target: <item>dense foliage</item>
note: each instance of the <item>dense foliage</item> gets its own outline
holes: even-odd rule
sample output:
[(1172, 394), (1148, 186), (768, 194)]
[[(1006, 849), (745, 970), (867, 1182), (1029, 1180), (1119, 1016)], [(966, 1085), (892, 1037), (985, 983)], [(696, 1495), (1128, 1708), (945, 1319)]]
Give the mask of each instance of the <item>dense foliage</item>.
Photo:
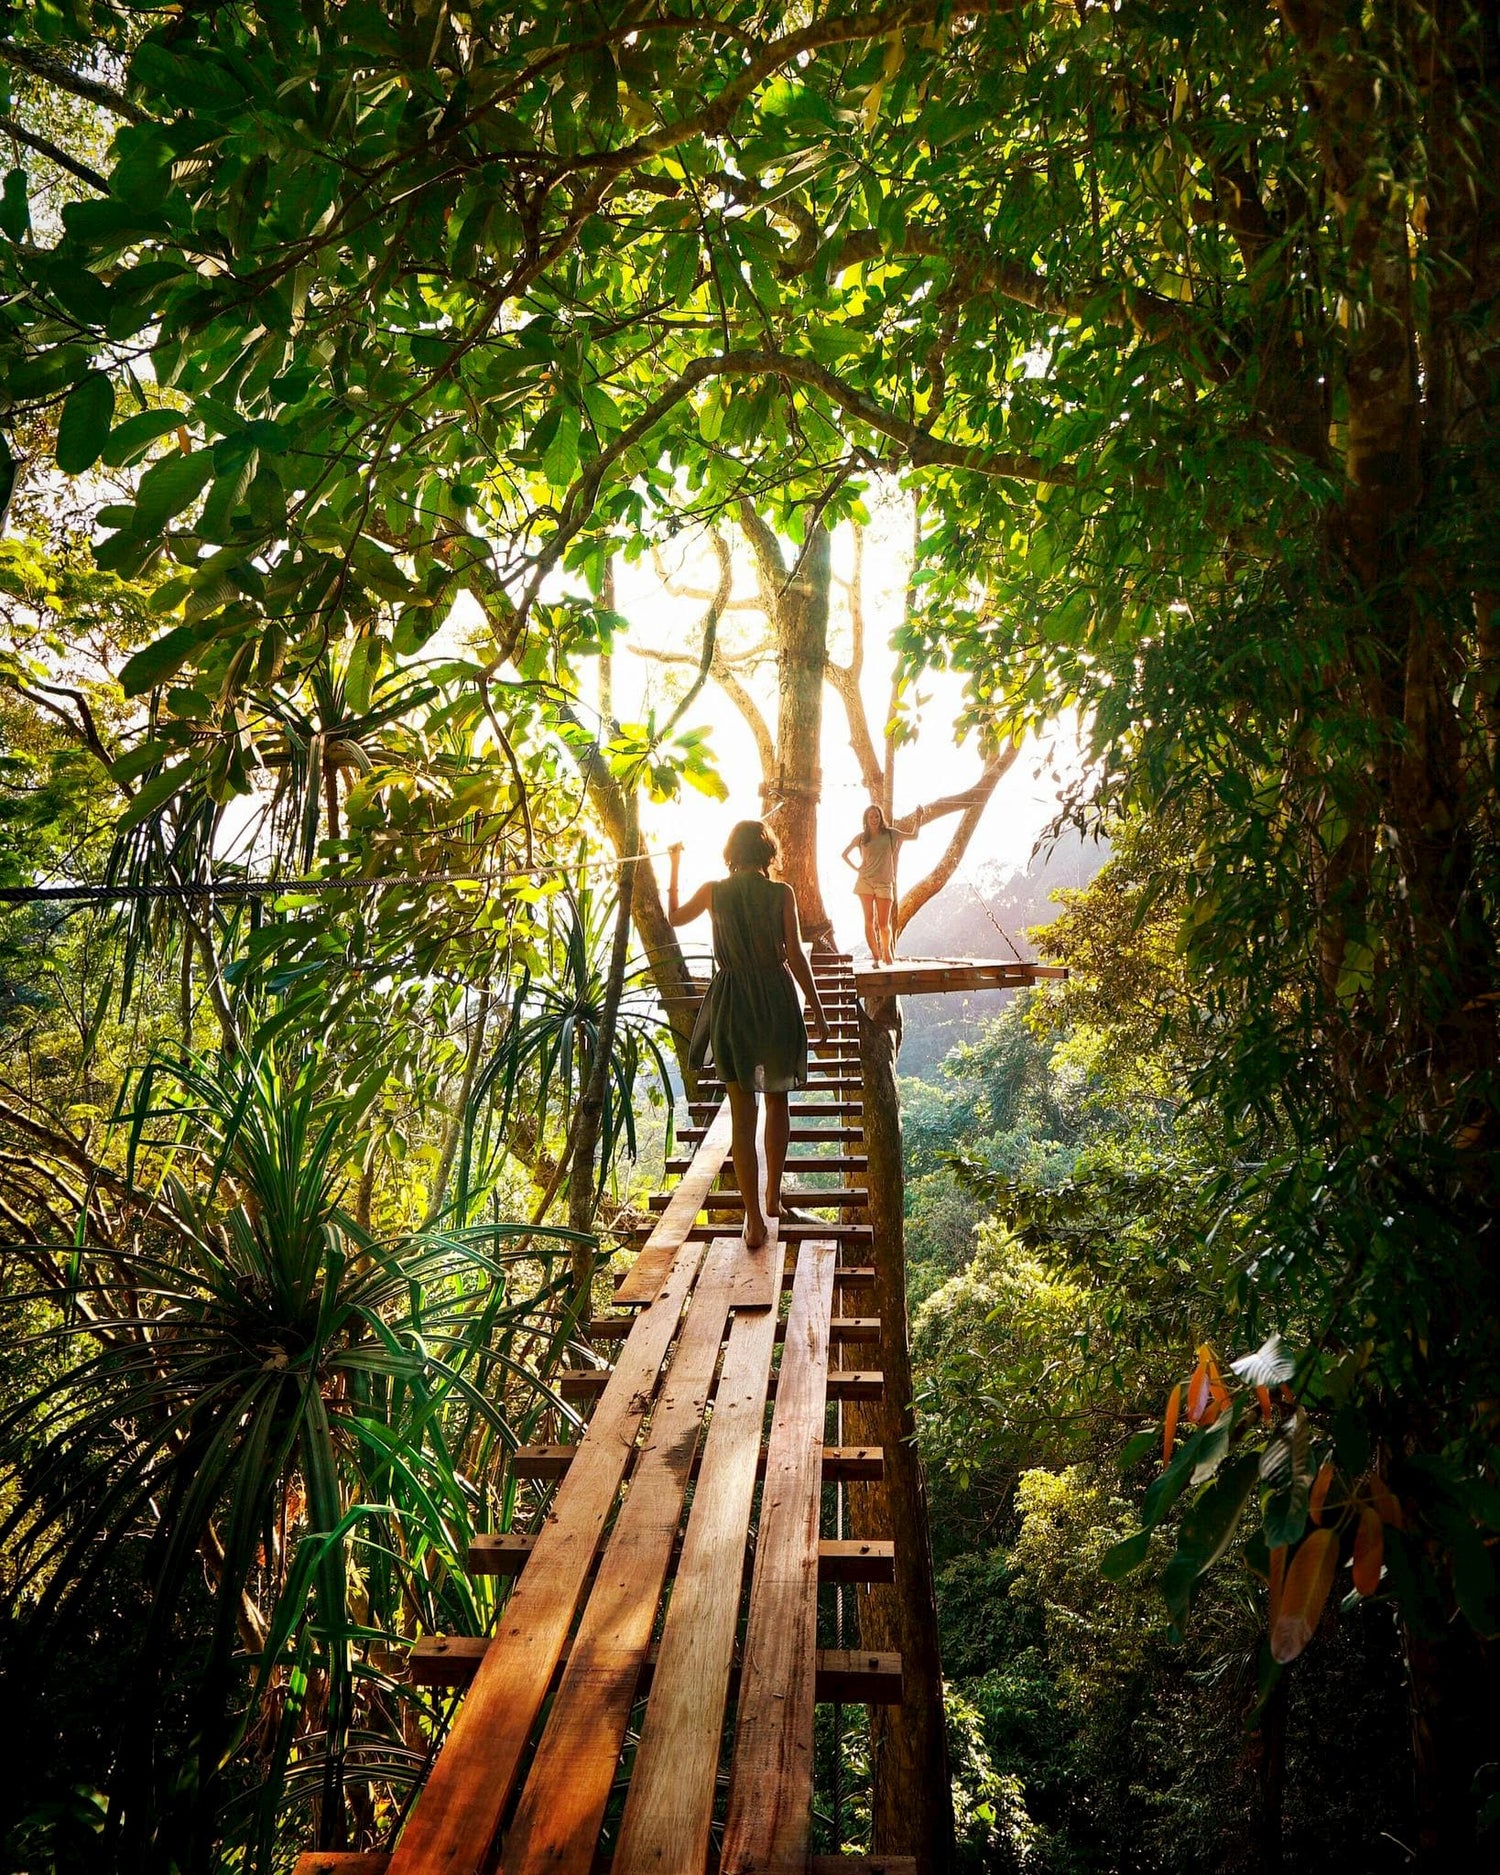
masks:
[[(1176, 7), (913, 0), (883, 5), (267, 4), (149, 11), (100, 0), (5, 9), (0, 113), (15, 159), (0, 190), (0, 366), (5, 378), (5, 877), (108, 876), (151, 891), (124, 920), (18, 912), (4, 947), (3, 1213), (44, 1341), (74, 1332), (87, 1281), (58, 1246), (102, 1248), (125, 1289), (176, 1161), (159, 1144), (132, 1158), (124, 1112), (148, 1059), (321, 1060), (329, 1078), (307, 1097), (355, 1112), (329, 1199), (369, 1244), (543, 1212), (566, 1184), (570, 1220), (588, 1222), (632, 1101), (614, 1060), (653, 1067), (624, 1001), (628, 912), (664, 978), (633, 806), (640, 787), (717, 786), (702, 740), (678, 720), (618, 725), (581, 682), (626, 626), (611, 604), (611, 563), (727, 514), (764, 541), (786, 650), (775, 785), (790, 804), (815, 792), (829, 534), (880, 480), (900, 480), (921, 516), (902, 649), (909, 672), (956, 667), (990, 768), (1014, 731), (1076, 706), (1092, 741), (1074, 817), (1113, 824), (1117, 861), (1054, 939), (1076, 971), (1060, 1055), (1002, 1025), (919, 1119), (918, 1204), (941, 1277), (922, 1332), (980, 1367), (928, 1402), (938, 1461), (1020, 1507), (1018, 1581), (1077, 1512), (1122, 1596), (1157, 1561), (1174, 1628), (1199, 1633), (1242, 1560), (1266, 1585), (1265, 1700), (1280, 1699), (1347, 1564), (1359, 1599), (1398, 1608), (1415, 1739), (1414, 1853), (1434, 1867), (1474, 1854), (1498, 1747), (1489, 1681), (1500, 1623), (1496, 1190), (1496, 399), (1500, 373), (1500, 43), (1493, 11), (1470, 0)], [(1077, 1436), (1111, 1398), (1162, 1454), (1134, 1531)], [(223, 861), (326, 884), (267, 906), (205, 890)], [(546, 865), (597, 860), (600, 833), (618, 860), (614, 927)], [(1041, 1462), (1077, 1484), (1063, 1504), (1024, 1480)], [(14, 1399), (59, 1379), (19, 1355)], [(963, 1206), (991, 1220), (968, 1261)], [(936, 1165), (947, 1121), (966, 1163)]]

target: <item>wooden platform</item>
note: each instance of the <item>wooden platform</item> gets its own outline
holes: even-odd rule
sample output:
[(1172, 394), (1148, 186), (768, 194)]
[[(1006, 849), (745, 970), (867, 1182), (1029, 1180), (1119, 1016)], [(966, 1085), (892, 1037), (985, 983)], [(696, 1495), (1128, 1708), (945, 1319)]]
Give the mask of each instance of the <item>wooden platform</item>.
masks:
[(953, 958), (901, 958), (891, 965), (863, 964), (853, 970), (854, 986), (863, 997), (879, 997), (932, 994), (994, 989), (1027, 987), (1042, 981), (1067, 979), (1068, 971), (1062, 967), (1012, 961)]
[[(804, 1216), (752, 1253), (720, 1218), (741, 1208), (728, 1185), (728, 1104), (713, 1103), (692, 1135), (697, 1145), (616, 1290), (616, 1312), (586, 1324), (590, 1350), (556, 1384), (587, 1421), (576, 1442), (527, 1445), (509, 1461), (524, 1493), (556, 1488), (530, 1528), (476, 1537), (467, 1560), (472, 1573), (512, 1583), (492, 1634), (418, 1636), (409, 1671), (414, 1681), (462, 1697), (393, 1852), (304, 1855), (298, 1875), (585, 1875), (607, 1862), (613, 1875), (835, 1875), (865, 1869), (912, 1875), (911, 1863), (811, 1856), (814, 1709), (819, 1700), (871, 1704), (901, 1699), (901, 1656), (818, 1646), (819, 1590), (894, 1579), (891, 1543), (823, 1537), (830, 1493), (840, 1481), (880, 1479), (883, 1451), (839, 1443), (838, 1402), (880, 1397), (880, 1320), (853, 1312), (868, 1294), (870, 1226), (843, 1218)], [(832, 1149), (798, 1154), (798, 1172), (829, 1170), (849, 1186), (803, 1194), (809, 1210), (863, 1211), (866, 1200), (858, 1125), (809, 1135)], [(847, 959), (818, 967), (829, 988), (853, 999)], [(851, 1119), (860, 1109), (846, 1101), (820, 1111)]]

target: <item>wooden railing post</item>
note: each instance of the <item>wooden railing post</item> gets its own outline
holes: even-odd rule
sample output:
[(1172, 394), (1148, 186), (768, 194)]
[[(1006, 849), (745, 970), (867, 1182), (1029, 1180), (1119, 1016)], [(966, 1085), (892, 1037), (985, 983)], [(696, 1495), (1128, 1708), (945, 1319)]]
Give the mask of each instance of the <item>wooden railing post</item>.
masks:
[(872, 1710), (874, 1853), (915, 1856), (919, 1875), (947, 1875), (954, 1861), (954, 1821), (947, 1749), (931, 1541), (925, 1482), (916, 1448), (905, 1275), (902, 1141), (895, 1066), (900, 1036), (899, 1006), (895, 998), (869, 998), (858, 1006), (865, 1145), (875, 1276), (875, 1311), (881, 1319), (882, 1402), (866, 1408), (867, 1442), (885, 1447), (885, 1485), (851, 1491), (852, 1535), (893, 1537), (895, 1550), (895, 1587), (871, 1589), (860, 1597), (861, 1645), (872, 1650), (898, 1651), (903, 1658), (903, 1702)]

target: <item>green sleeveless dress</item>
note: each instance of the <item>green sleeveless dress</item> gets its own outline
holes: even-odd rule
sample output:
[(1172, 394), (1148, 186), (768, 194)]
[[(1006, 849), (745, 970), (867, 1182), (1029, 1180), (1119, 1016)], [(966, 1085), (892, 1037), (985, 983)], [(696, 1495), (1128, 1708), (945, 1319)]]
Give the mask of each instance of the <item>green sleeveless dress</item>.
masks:
[(786, 1092), (806, 1082), (808, 1040), (798, 990), (785, 961), (783, 906), (791, 887), (747, 870), (713, 884), (711, 900), (715, 970), (695, 1026), (690, 1058), (696, 1069), (710, 1056), (721, 1080), (758, 1091)]

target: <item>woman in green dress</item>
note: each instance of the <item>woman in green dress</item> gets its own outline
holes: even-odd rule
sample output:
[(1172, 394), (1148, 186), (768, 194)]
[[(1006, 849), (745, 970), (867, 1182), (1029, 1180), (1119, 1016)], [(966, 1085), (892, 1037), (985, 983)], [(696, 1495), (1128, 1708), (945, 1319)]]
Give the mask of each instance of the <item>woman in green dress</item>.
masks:
[[(766, 1217), (780, 1216), (782, 1179), (789, 1133), (788, 1093), (806, 1080), (808, 1037), (796, 991), (801, 985), (818, 1041), (827, 1040), (828, 1030), (812, 971), (803, 949), (795, 897), (789, 885), (771, 880), (768, 871), (779, 855), (775, 840), (760, 821), (742, 821), (733, 828), (723, 854), (729, 877), (701, 886), (685, 903), (679, 904), (680, 845), (672, 847), (667, 911), (673, 926), (685, 925), (708, 911), (712, 921), (715, 970), (695, 1027), (690, 1059), (696, 1069), (710, 1056), (731, 1101), (733, 1165), (745, 1213), (744, 1239), (749, 1248), (759, 1248), (768, 1236)], [(758, 1093), (766, 1096), (764, 1208), (757, 1175), (756, 1126)]]

